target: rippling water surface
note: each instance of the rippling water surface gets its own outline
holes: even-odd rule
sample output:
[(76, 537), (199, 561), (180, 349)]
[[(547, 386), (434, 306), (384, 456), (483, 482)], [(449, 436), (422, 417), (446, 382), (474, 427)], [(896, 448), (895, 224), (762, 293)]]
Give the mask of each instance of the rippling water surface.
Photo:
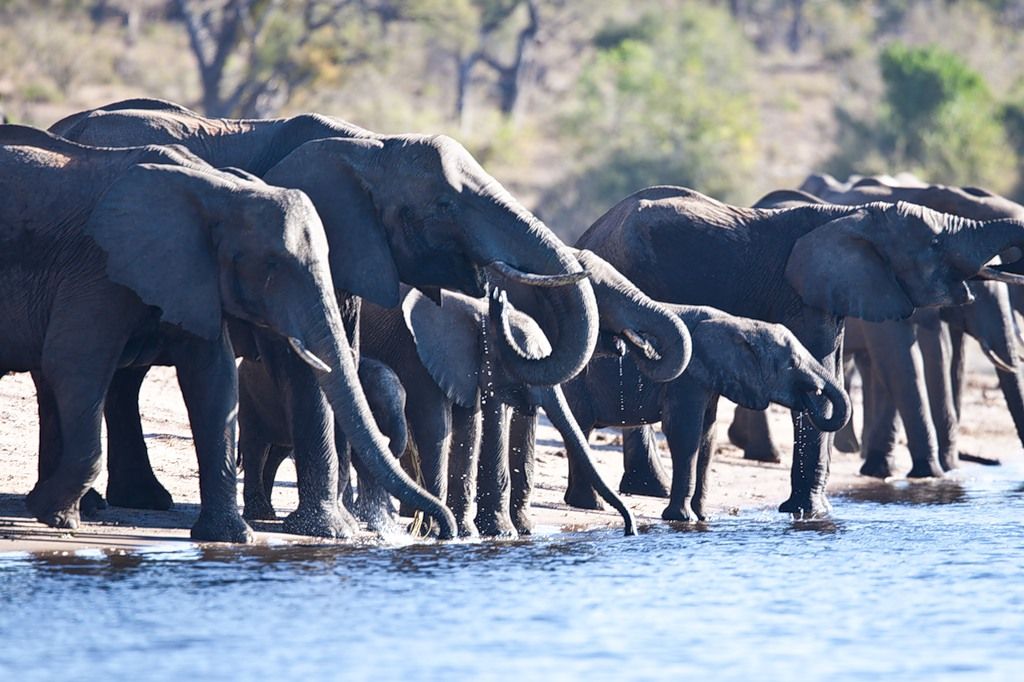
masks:
[(0, 679), (173, 679), (221, 677), (239, 679), (327, 679), (583, 678), (664, 679), (698, 674), (713, 679), (847, 679), (851, 680), (1024, 679), (1024, 471), (971, 469), (958, 481), (891, 485), (836, 500), (830, 521), (794, 522), (769, 511), (717, 519), (702, 529), (657, 524), (637, 538), (622, 538), (615, 530), (541, 534), (528, 541), (388, 547), (264, 547), (249, 549), (208, 549), (0, 558)]

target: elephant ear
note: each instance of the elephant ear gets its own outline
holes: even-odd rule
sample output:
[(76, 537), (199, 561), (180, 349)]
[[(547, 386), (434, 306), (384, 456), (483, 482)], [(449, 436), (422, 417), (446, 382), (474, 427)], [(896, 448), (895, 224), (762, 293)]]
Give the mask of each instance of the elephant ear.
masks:
[(312, 201), (324, 226), (329, 245), (329, 262), (335, 287), (359, 296), (383, 307), (393, 308), (399, 304), (399, 276), (377, 208), (357, 169), (371, 164), (383, 145), (378, 141), (362, 139), (326, 138), (308, 142), (298, 147), (268, 171), (263, 178), (269, 184), (303, 190)]
[(889, 263), (875, 246), (870, 231), (872, 223), (878, 223), (879, 230), (884, 217), (878, 207), (864, 207), (848, 215), (830, 221), (808, 233), (796, 241), (786, 264), (785, 278), (806, 304), (838, 316), (858, 318), (873, 322), (904, 319), (913, 313), (913, 304), (900, 285)]
[(409, 292), (401, 304), (406, 324), (415, 339), (417, 352), (429, 374), (451, 400), (463, 407), (470, 408), (476, 404), (482, 355), (480, 342), (481, 320), (480, 311), (460, 299), (445, 293), (440, 307), (416, 289)]
[(693, 379), (707, 388), (748, 409), (766, 409), (769, 404), (768, 394), (770, 387), (762, 386), (762, 360), (754, 342), (757, 329), (753, 321), (733, 316), (724, 316), (703, 320), (691, 329), (693, 341), (693, 360), (687, 371)]
[(130, 168), (103, 194), (87, 219), (84, 230), (107, 255), (106, 271), (111, 280), (133, 290), (145, 304), (160, 307), (163, 321), (179, 325), (186, 331), (208, 340), (218, 339), (221, 333), (222, 307), (215, 247), (210, 235), (210, 227), (215, 222), (208, 211), (207, 203), (231, 191), (231, 185), (212, 174), (177, 167), (154, 164), (140, 164)]

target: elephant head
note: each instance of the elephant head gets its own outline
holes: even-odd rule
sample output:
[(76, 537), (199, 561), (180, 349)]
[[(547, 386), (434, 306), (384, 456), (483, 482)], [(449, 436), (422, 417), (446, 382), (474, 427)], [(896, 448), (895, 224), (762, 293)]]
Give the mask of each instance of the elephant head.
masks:
[[(1024, 244), (1024, 224), (1013, 220), (976, 221), (940, 213), (930, 209), (901, 201), (894, 204), (873, 203), (856, 206), (796, 239), (786, 264), (785, 275), (788, 282), (806, 303), (837, 316), (851, 316), (875, 322), (909, 317), (915, 308), (964, 304), (974, 299), (964, 281), (975, 277), (1022, 284), (1024, 278), (1005, 272), (1003, 267), (985, 265), (1005, 249)], [(825, 205), (796, 210), (835, 212), (835, 207)]]
[(440, 521), (443, 535), (452, 536), (455, 520), (441, 503), (417, 488), (394, 463), (385, 437), (379, 432), (363, 393), (334, 296), (326, 258), (327, 245), (321, 222), (309, 198), (300, 191), (280, 189), (212, 170), (202, 171), (156, 164), (139, 164), (126, 170), (99, 199), (84, 229), (107, 254), (107, 276), (134, 291), (143, 302), (160, 308), (162, 320), (199, 337), (212, 340), (221, 337), (225, 314), (268, 329), (286, 339), (296, 354), (312, 367), (345, 433), (360, 452), (369, 453), (377, 480), (399, 480), (416, 502)]
[(554, 349), (544, 357), (528, 357), (501, 335), (496, 340), (516, 374), (529, 384), (557, 385), (580, 371), (594, 350), (597, 333), (597, 310), (592, 289), (580, 264), (547, 227), (525, 209), (455, 141), (443, 136), (403, 136), (377, 139), (327, 138), (304, 143), (263, 176), (272, 184), (302, 189), (311, 197), (325, 225), (331, 246), (330, 264), (336, 286), (388, 307), (397, 305), (399, 280), (428, 291), (439, 286), (476, 296), (483, 295), (486, 277), (500, 274), (531, 286), (545, 287), (544, 300), (559, 323), (549, 331)]
[(814, 358), (785, 326), (723, 314), (716, 314), (689, 325), (694, 345), (693, 357), (687, 372), (698, 382), (720, 393), (737, 404), (750, 409), (766, 409), (770, 403), (777, 403), (793, 409), (806, 410), (813, 424), (822, 431), (836, 431), (846, 424), (850, 414), (849, 398), (831, 371)]

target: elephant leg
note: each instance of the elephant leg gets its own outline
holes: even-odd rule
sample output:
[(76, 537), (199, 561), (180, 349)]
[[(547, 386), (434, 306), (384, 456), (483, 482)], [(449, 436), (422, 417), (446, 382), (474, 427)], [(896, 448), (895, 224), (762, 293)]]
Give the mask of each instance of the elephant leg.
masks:
[(918, 340), (922, 357), (930, 412), (933, 420), (937, 442), (939, 463), (943, 472), (958, 467), (958, 454), (957, 439), (959, 426), (951, 379), (952, 367), (952, 343), (948, 324), (940, 320), (937, 311), (933, 310), (924, 315), (918, 315)]
[(298, 507), (283, 520), (284, 532), (335, 538), (348, 538), (358, 532), (358, 524), (353, 516), (339, 504), (337, 492), (338, 484), (338, 458), (333, 437), (335, 432), (333, 412), (310, 368), (296, 356), (275, 343), (278, 349), (271, 362), (284, 374), (284, 380), (280, 382), (288, 395), (290, 434), (295, 463), (299, 502)]
[(289, 447), (278, 445), (272, 445), (269, 449), (263, 469), (262, 484), (265, 495), (268, 502), (272, 502), (272, 494), (274, 486), (280, 466), (285, 460), (294, 455), (293, 450)]
[[(34, 370), (31, 374), (36, 389), (39, 424), (39, 460), (38, 465), (39, 481), (44, 480), (52, 475), (59, 464), (63, 445), (60, 430), (60, 423), (56, 397), (42, 373)], [(88, 517), (107, 507), (106, 500), (91, 486), (79, 501), (79, 509), (82, 516)]]
[(142, 429), (139, 405), (139, 392), (149, 366), (120, 369), (115, 373), (107, 392), (105, 411), (107, 430), (107, 458), (108, 480), (106, 492), (108, 502), (113, 506), (143, 509), (168, 510), (174, 505), (171, 495), (157, 479), (152, 469)]
[(341, 504), (355, 516), (355, 494), (352, 473), (352, 453), (348, 438), (336, 421), (335, 426), (335, 444), (338, 457), (338, 494)]
[(460, 537), (475, 537), (479, 533), (474, 521), (476, 511), (476, 487), (478, 460), (481, 432), (481, 412), (475, 408), (465, 408), (458, 405), (452, 405), (452, 431), (449, 467), (448, 505), (456, 517)]
[(768, 425), (767, 414), (764, 410), (752, 410), (738, 406), (735, 411), (734, 420), (728, 432), (729, 440), (744, 450), (744, 458), (751, 460), (777, 463), (781, 461), (781, 456), (773, 439)]
[(529, 517), (529, 507), (534, 481), (534, 455), (536, 432), (536, 414), (528, 414), (513, 410), (510, 425), (509, 448), (511, 493), (510, 498), (510, 509), (513, 523), (520, 535), (529, 535), (532, 531), (532, 522)]
[[(851, 401), (850, 419), (840, 430), (835, 433), (834, 440), (834, 444), (837, 450), (848, 453), (860, 452), (861, 449), (854, 425), (853, 410), (853, 406)], [(853, 356), (844, 357), (844, 386), (849, 394), (852, 383), (853, 376), (856, 371), (856, 363)]]
[(247, 520), (276, 520), (276, 514), (270, 500), (270, 493), (273, 483), (272, 477), (268, 487), (265, 474), (268, 457), (272, 446), (263, 439), (250, 433), (244, 411), (240, 410), (240, 425), (239, 450), (243, 467), (243, 518)]
[(685, 378), (677, 379), (665, 401), (662, 413), (662, 428), (668, 442), (672, 460), (672, 485), (669, 503), (662, 513), (662, 519), (689, 522), (699, 519), (692, 505), (697, 488), (699, 448), (705, 428), (704, 419), (711, 396), (700, 386)]
[[(580, 472), (576, 463), (567, 453), (568, 470), (566, 491), (563, 497), (564, 502), (574, 508), (593, 510), (600, 510), (604, 508), (594, 487), (588, 482), (587, 477)], [(634, 429), (623, 429), (623, 441), (625, 444), (625, 433)]]
[(715, 432), (714, 425), (716, 420), (718, 401), (718, 396), (712, 396), (705, 411), (703, 422), (704, 426), (700, 442), (698, 453), (696, 477), (696, 487), (690, 507), (700, 521), (706, 520), (706, 499), (710, 466), (714, 452), (715, 444)]
[(964, 363), (963, 344), (963, 338), (964, 332), (959, 329), (950, 329), (951, 349), (951, 386), (954, 399), (954, 406), (958, 423), (961, 416), (962, 392), (965, 362)]
[(662, 464), (658, 449), (656, 435), (652, 426), (645, 425), (640, 427), (623, 430), (623, 456), (624, 472), (618, 489), (621, 493), (664, 498), (669, 497), (671, 481)]
[(483, 395), (481, 399), (482, 433), (478, 470), (477, 511), (475, 522), (481, 535), (491, 537), (517, 537), (517, 532), (510, 515), (510, 481), (508, 464), (509, 408), (493, 396)]
[(908, 477), (914, 478), (942, 476), (942, 471), (938, 461), (938, 443), (925, 384), (924, 363), (913, 323), (908, 321), (891, 321), (880, 323), (864, 323), (865, 336), (875, 374), (888, 391), (903, 422), (913, 465)]
[(238, 384), (234, 352), (226, 331), (222, 329), (222, 335), (217, 341), (207, 342), (196, 339), (183, 339), (170, 348), (189, 418), (198, 458), (201, 507), (199, 517), (191, 530), (191, 538), (203, 541), (252, 542), (254, 534), (238, 512), (236, 501), (237, 489), (237, 461), (235, 447), (237, 424)]
[(893, 468), (895, 464), (893, 452), (897, 433), (897, 410), (888, 389), (878, 376), (870, 359), (865, 357), (861, 369), (864, 386), (864, 425), (862, 435), (862, 457), (864, 461), (860, 470), (860, 474), (877, 478), (887, 478), (893, 475)]
[[(817, 429), (803, 411), (791, 410), (794, 427), (794, 450), (791, 468), (791, 496), (779, 506), (779, 511), (805, 517), (814, 517), (828, 514), (831, 509), (825, 490), (828, 479), (832, 441), (831, 434), (826, 434)], [(840, 381), (842, 369), (842, 343), (838, 348), (818, 359), (824, 366), (833, 368), (835, 378)]]
[[(100, 432), (105, 393), (131, 329), (140, 321), (132, 312), (134, 303), (127, 291), (114, 293), (113, 299), (104, 290), (103, 295), (77, 300), (63, 300), (52, 311), (41, 355), (40, 384), (50, 388), (44, 392), (42, 406), (49, 416), (42, 426), (48, 426), (49, 436), (42, 443), (51, 453), (43, 470), (50, 474), (37, 483), (26, 499), (27, 507), (35, 518), (53, 527), (76, 528), (80, 522), (79, 501), (99, 472), (101, 465)], [(110, 320), (105, 324), (81, 325), (82, 320)], [(52, 448), (61, 445), (58, 460), (53, 467)]]
[[(396, 530), (395, 513), (391, 497), (382, 485), (377, 482), (363, 463), (360, 455), (352, 450), (352, 463), (357, 479), (357, 491), (353, 512), (357, 519), (367, 524), (370, 530), (379, 533), (388, 533)], [(410, 455), (415, 456), (414, 447), (410, 445)]]

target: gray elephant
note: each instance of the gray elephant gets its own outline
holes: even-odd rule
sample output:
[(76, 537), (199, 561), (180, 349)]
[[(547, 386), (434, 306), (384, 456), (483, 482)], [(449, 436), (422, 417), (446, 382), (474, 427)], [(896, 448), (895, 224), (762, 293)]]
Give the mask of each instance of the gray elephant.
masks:
[[(860, 473), (883, 478), (891, 476), (897, 412), (901, 415), (913, 464), (908, 477), (938, 476), (958, 464), (959, 377), (962, 371), (962, 337), (965, 332), (975, 337), (994, 366), (1010, 413), (1024, 443), (1024, 394), (1016, 343), (1016, 328), (1006, 285), (999, 282), (972, 282), (968, 284), (975, 300), (970, 305), (919, 311), (907, 320), (876, 322), (849, 319), (846, 355), (855, 359), (864, 381), (865, 413), (862, 453), (866, 457)], [(852, 205), (876, 201), (906, 201), (954, 215), (979, 220), (1024, 218), (1024, 208), (1007, 199), (973, 189), (921, 184), (902, 188), (874, 178), (862, 178), (840, 193), (823, 185), (820, 199), (792, 193), (774, 193), (761, 200), (758, 205), (784, 206), (821, 201)], [(746, 447), (747, 455), (758, 459), (776, 450), (767, 432), (764, 416), (739, 412), (729, 436)], [(822, 184), (813, 176), (804, 185), (816, 187)]]
[[(967, 303), (971, 296), (964, 281), (975, 276), (1013, 279), (999, 269), (984, 265), (996, 254), (1024, 241), (1024, 226), (1007, 220), (985, 222), (957, 219), (911, 204), (857, 206), (816, 205), (777, 210), (728, 206), (691, 190), (668, 186), (643, 189), (614, 206), (583, 235), (576, 245), (597, 252), (654, 299), (673, 303), (708, 305), (736, 315), (786, 325), (818, 361), (830, 367), (839, 378), (844, 317), (858, 317), (874, 321), (908, 318), (916, 308)], [(780, 511), (814, 515), (829, 511), (825, 493), (831, 440), (798, 410), (793, 411), (795, 446), (791, 495), (780, 507)]]
[(59, 453), (54, 470), (45, 472), (26, 500), (31, 511), (41, 522), (72, 529), (79, 524), (78, 501), (98, 472), (100, 460), (100, 423), (105, 391), (116, 368), (167, 354), (175, 365), (191, 423), (199, 461), (201, 512), (190, 533), (195, 539), (244, 542), (252, 538), (235, 505), (235, 452), (237, 377), (234, 352), (225, 326), (229, 319), (264, 328), (283, 339), (297, 357), (314, 367), (316, 379), (345, 428), (358, 435), (362, 449), (386, 453), (386, 442), (369, 415), (330, 284), (324, 230), (310, 200), (302, 192), (274, 188), (216, 171), (183, 150), (150, 147), (122, 150), (85, 148), (31, 128), (6, 125), (0, 128), (0, 238), (5, 244), (0, 273), (7, 290), (0, 298), (5, 325), (0, 333), (0, 371), (35, 371), (45, 377), (59, 420)]
[[(528, 385), (510, 371), (493, 341), (495, 336), (503, 334), (527, 355), (545, 354), (549, 346), (543, 331), (530, 317), (515, 310), (499, 293), (484, 300), (443, 292), (440, 307), (414, 290), (403, 302), (404, 321), (414, 337), (416, 351), (424, 367), (450, 401), (471, 412), (467, 417), (453, 422), (448, 474), (450, 484), (448, 496), (463, 534), (472, 534), (475, 526), (483, 535), (514, 537), (520, 529), (529, 533), (528, 496), (521, 495), (522, 507), (517, 509), (518, 529), (509, 518), (511, 483), (509, 457), (508, 424), (512, 409), (521, 414), (535, 415), (536, 408), (542, 406), (565, 443), (568, 458), (583, 479), (623, 516), (626, 535), (635, 535), (635, 522), (629, 509), (601, 478), (593, 464), (588, 445), (571, 414), (560, 387)], [(476, 433), (479, 428), (479, 457), (475, 456)], [(478, 511), (474, 516), (474, 480)], [(501, 319), (501, 330), (494, 325), (493, 319)]]
[[(516, 201), (455, 141), (442, 136), (377, 136), (340, 121), (317, 115), (262, 121), (209, 120), (174, 104), (153, 100), (132, 100), (70, 117), (52, 126), (54, 130), (91, 142), (109, 144), (176, 141), (202, 154), (212, 163), (237, 165), (273, 184), (302, 189), (311, 197), (324, 223), (330, 245), (330, 265), (343, 310), (358, 310), (346, 296), (351, 293), (383, 305), (396, 305), (399, 280), (432, 291), (442, 286), (480, 296), (488, 272), (509, 274), (534, 284), (564, 284), (545, 290), (548, 303), (563, 312), (552, 353), (545, 358), (517, 359), (518, 371), (540, 383), (557, 383), (580, 370), (596, 341), (596, 313), (593, 295), (580, 267), (549, 230)], [(266, 398), (303, 406), (292, 410), (296, 462), (300, 469), (300, 506), (313, 509), (330, 504), (336, 487), (330, 470), (336, 457), (329, 414), (310, 377), (300, 366), (277, 373), (266, 361), (287, 357), (284, 348), (258, 350), (264, 366), (285, 384)], [(120, 411), (107, 410), (110, 462), (121, 468), (110, 472), (111, 486), (155, 491), (151, 499), (131, 499), (132, 504), (167, 504), (170, 500), (149, 469), (137, 425), (137, 396), (141, 374), (113, 383), (119, 394), (107, 400)], [(309, 532), (317, 524), (304, 523), (302, 530)], [(348, 327), (354, 332), (355, 312)]]
[[(565, 394), (585, 437), (597, 426), (625, 427), (661, 422), (673, 460), (671, 500), (662, 515), (665, 520), (704, 520), (708, 470), (713, 451), (715, 413), (720, 394), (741, 406), (761, 410), (773, 402), (807, 414), (813, 424), (823, 431), (835, 431), (845, 423), (849, 412), (849, 399), (831, 367), (820, 364), (785, 326), (732, 316), (712, 308), (664, 304), (689, 328), (694, 349), (690, 364), (680, 377), (663, 385), (644, 380), (630, 354), (624, 359), (594, 357), (585, 371), (564, 386)], [(566, 502), (590, 509), (597, 504), (571, 471)]]

